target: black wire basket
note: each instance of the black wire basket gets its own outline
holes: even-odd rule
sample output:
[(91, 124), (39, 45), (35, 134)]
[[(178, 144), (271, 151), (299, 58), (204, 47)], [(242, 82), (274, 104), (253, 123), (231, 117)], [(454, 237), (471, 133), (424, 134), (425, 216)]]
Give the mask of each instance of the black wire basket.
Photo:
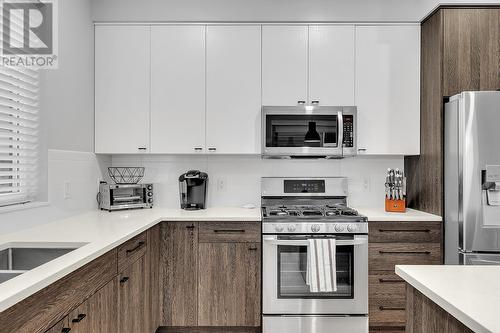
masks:
[(109, 175), (113, 181), (117, 184), (136, 184), (143, 178), (145, 167), (108, 167), (108, 171)]

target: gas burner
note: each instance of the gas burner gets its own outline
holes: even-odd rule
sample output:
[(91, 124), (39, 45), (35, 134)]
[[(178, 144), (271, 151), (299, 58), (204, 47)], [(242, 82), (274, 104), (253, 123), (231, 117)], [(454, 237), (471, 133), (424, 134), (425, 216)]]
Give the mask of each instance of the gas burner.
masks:
[(302, 213), (303, 216), (321, 216), (324, 214), (319, 210), (303, 210)]

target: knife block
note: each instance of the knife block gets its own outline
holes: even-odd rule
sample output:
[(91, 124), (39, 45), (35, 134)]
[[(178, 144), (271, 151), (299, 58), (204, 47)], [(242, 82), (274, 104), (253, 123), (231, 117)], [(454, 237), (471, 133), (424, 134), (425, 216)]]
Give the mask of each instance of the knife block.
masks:
[(399, 200), (393, 199), (385, 198), (385, 211), (388, 212), (397, 212), (402, 213), (406, 212), (406, 199)]

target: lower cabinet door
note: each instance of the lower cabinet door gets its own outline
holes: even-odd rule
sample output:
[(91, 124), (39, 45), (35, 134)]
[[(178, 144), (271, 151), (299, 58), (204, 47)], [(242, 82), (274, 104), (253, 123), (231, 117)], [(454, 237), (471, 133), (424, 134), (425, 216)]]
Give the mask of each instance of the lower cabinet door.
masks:
[(198, 291), (198, 326), (260, 326), (260, 272), (261, 245), (257, 243), (200, 243), (198, 253), (199, 280)]
[(147, 310), (147, 293), (146, 258), (143, 256), (123, 270), (118, 276), (118, 332), (123, 333), (135, 333), (142, 332), (147, 333), (148, 317)]
[[(69, 328), (71, 333), (118, 333), (117, 326), (117, 283), (115, 278), (99, 290), (87, 300), (70, 313), (68, 317)], [(66, 333), (70, 331), (58, 331)]]

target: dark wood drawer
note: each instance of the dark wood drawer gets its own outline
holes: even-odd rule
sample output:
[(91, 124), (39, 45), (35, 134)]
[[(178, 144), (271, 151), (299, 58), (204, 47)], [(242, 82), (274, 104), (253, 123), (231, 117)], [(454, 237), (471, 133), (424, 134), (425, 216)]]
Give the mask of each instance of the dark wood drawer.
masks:
[(369, 222), (369, 242), (372, 243), (427, 243), (439, 243), (442, 241), (441, 232), (441, 222)]
[(147, 249), (147, 232), (144, 232), (129, 240), (120, 246), (118, 248), (118, 272), (120, 272), (140, 258), (146, 253)]
[(261, 236), (261, 226), (260, 222), (199, 222), (199, 242), (203, 243), (212, 242), (260, 242)]
[(398, 276), (390, 272), (377, 272), (369, 275), (369, 300), (378, 300), (397, 299), (404, 302), (406, 298), (406, 282)]
[(371, 243), (369, 246), (369, 268), (370, 272), (377, 271), (389, 271), (394, 272), (395, 265), (416, 265), (437, 264), (441, 264), (441, 245), (438, 243)]
[(369, 324), (370, 328), (375, 327), (382, 327), (401, 328), (405, 326), (406, 322), (406, 301), (396, 300), (370, 300), (369, 305)]

